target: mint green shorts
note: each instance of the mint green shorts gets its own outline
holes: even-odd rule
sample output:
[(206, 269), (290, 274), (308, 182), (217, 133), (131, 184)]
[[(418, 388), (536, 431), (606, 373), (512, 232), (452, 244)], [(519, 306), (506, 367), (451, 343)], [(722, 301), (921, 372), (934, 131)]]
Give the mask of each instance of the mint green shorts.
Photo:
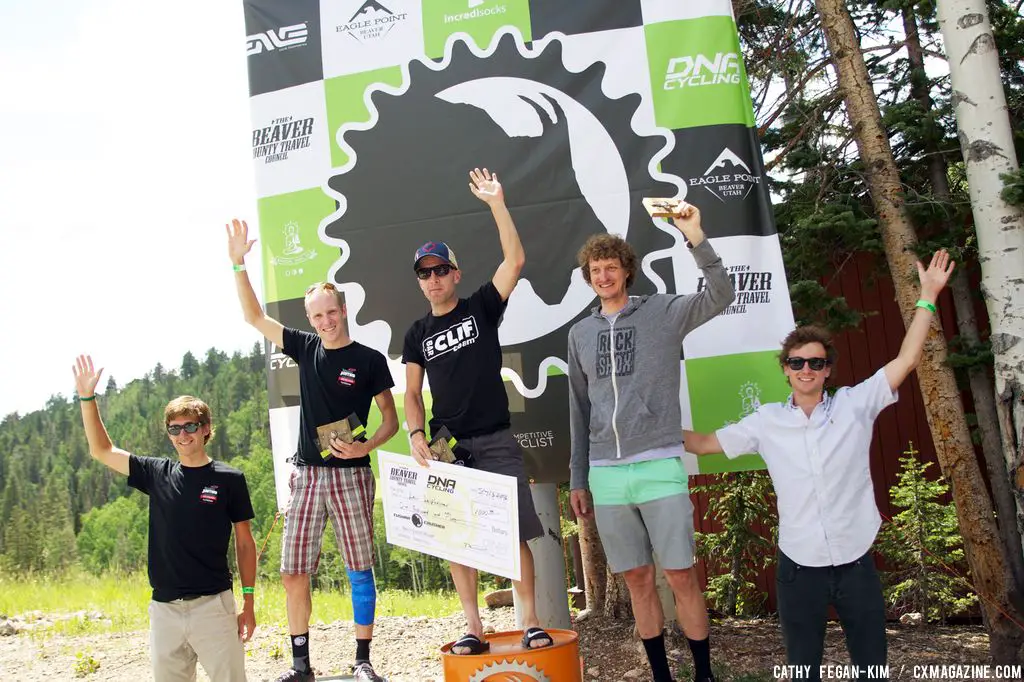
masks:
[(687, 471), (680, 457), (609, 466), (591, 466), (589, 474), (589, 483), (594, 502), (595, 518), (611, 571), (618, 573), (654, 563), (655, 554), (662, 568), (685, 569), (694, 566), (694, 539), (693, 506), (689, 496)]

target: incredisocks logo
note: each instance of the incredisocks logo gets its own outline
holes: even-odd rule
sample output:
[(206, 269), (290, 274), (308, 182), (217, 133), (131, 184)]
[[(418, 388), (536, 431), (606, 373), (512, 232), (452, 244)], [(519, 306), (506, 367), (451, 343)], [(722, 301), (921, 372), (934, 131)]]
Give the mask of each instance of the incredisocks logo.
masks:
[(485, 0), (469, 0), (468, 5), (469, 11), (456, 14), (444, 14), (444, 24), (468, 20), (472, 20), (495, 15), (505, 14), (508, 10), (505, 4), (479, 8), (480, 5), (485, 4)]
[[(772, 271), (753, 271), (750, 265), (728, 266), (729, 274), (736, 296), (734, 302), (721, 313), (722, 315), (741, 314), (747, 312), (747, 306), (767, 304), (771, 302), (773, 275)], [(703, 291), (706, 287), (705, 277), (698, 277), (697, 292)]]
[(214, 485), (204, 487), (200, 495), (200, 499), (203, 503), (212, 504), (216, 503), (218, 498), (218, 490), (219, 486)]
[(252, 143), (254, 159), (263, 158), (266, 165), (288, 159), (289, 152), (309, 147), (314, 125), (314, 117), (298, 119), (291, 116), (285, 116), (273, 120), (270, 126), (253, 130), (253, 138)]
[(476, 342), (479, 335), (477, 324), (474, 316), (470, 316), (457, 324), (424, 340), (422, 347), (425, 360), (429, 361), (449, 352), (455, 351)]
[(738, 54), (733, 52), (718, 52), (712, 57), (700, 54), (669, 59), (663, 89), (667, 91), (721, 84), (739, 85), (741, 81), (740, 59)]

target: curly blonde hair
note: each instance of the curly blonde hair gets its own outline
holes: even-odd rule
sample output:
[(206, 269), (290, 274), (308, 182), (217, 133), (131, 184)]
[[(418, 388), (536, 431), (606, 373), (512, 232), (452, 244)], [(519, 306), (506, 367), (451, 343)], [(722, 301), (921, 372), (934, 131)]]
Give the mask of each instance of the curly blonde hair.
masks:
[(602, 233), (590, 236), (578, 252), (577, 259), (584, 280), (588, 285), (591, 283), (589, 269), (590, 263), (597, 260), (618, 259), (621, 265), (626, 272), (626, 289), (633, 285), (637, 269), (637, 258), (634, 249), (622, 238), (616, 235)]

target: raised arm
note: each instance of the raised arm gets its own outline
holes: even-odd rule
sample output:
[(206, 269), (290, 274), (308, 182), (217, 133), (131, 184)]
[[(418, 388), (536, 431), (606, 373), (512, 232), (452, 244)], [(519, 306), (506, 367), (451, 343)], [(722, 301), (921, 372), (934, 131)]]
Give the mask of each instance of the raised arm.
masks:
[(426, 436), (425, 410), (422, 393), (424, 369), (421, 365), (411, 362), (406, 362), (406, 390), (404, 396), (404, 408), (406, 419), (410, 434), (411, 452), (414, 459), (422, 466), (429, 466), (428, 462), (433, 459)]
[(80, 354), (73, 369), (83, 422), (91, 456), (113, 470), (123, 475), (129, 475), (129, 453), (113, 446), (100, 416), (95, 394), (95, 389), (104, 369), (95, 370), (91, 356)]
[(683, 338), (691, 331), (712, 319), (728, 307), (736, 297), (733, 284), (720, 257), (706, 239), (701, 226), (700, 212), (696, 207), (683, 202), (680, 207), (680, 214), (673, 217), (673, 222), (689, 243), (696, 264), (702, 272), (705, 286), (697, 293), (663, 298), (667, 305), (665, 322)]
[(502, 187), (496, 174), (492, 174), (485, 168), (471, 170), (469, 187), (475, 196), (486, 203), (490, 208), (498, 229), (503, 258), (494, 275), (492, 281), (503, 301), (508, 299), (516, 285), (525, 262), (525, 252), (510, 213), (505, 204)]
[(921, 305), (916, 308), (914, 316), (908, 328), (897, 357), (884, 366), (885, 375), (891, 389), (895, 392), (906, 378), (919, 365), (933, 315), (934, 305), (941, 291), (945, 286), (956, 264), (951, 260), (947, 251), (939, 250), (933, 256), (927, 270), (919, 260), (916, 264), (921, 287), (920, 292)]
[(684, 444), (684, 449), (692, 454), (699, 455), (722, 453), (723, 449), (720, 444), (716, 433), (700, 433), (687, 430), (683, 430)]
[(276, 320), (265, 315), (253, 289), (245, 267), (244, 260), (256, 240), (248, 240), (248, 228), (246, 222), (234, 218), (226, 227), (229, 256), (235, 271), (235, 280), (237, 293), (244, 317), (246, 322), (258, 330), (262, 335), (279, 348), (283, 348), (283, 326)]
[[(250, 521), (243, 521), (233, 524), (234, 531), (236, 558), (240, 581), (243, 588), (254, 587), (256, 576), (257, 555), (254, 539), (252, 535)], [(244, 643), (252, 638), (256, 625), (254, 610), (254, 594), (243, 592), (243, 609), (237, 616), (239, 637)]]

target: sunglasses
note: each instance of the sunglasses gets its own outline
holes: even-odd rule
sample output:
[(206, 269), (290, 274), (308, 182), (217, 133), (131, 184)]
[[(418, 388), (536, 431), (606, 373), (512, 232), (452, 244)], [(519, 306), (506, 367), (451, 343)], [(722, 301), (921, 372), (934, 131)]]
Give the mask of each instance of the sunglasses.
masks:
[(785, 363), (792, 371), (799, 371), (804, 367), (805, 363), (809, 365), (811, 370), (820, 371), (830, 364), (827, 358), (816, 357), (812, 358), (806, 358), (794, 356), (786, 358)]
[(426, 280), (430, 278), (432, 274), (436, 274), (439, 278), (447, 276), (453, 268), (453, 266), (449, 264), (441, 264), (431, 267), (418, 268), (415, 273), (420, 280)]
[(178, 425), (178, 424), (168, 426), (166, 430), (170, 435), (175, 436), (179, 435), (183, 430), (189, 434), (194, 434), (200, 429), (201, 424), (197, 422), (187, 422), (187, 423)]

